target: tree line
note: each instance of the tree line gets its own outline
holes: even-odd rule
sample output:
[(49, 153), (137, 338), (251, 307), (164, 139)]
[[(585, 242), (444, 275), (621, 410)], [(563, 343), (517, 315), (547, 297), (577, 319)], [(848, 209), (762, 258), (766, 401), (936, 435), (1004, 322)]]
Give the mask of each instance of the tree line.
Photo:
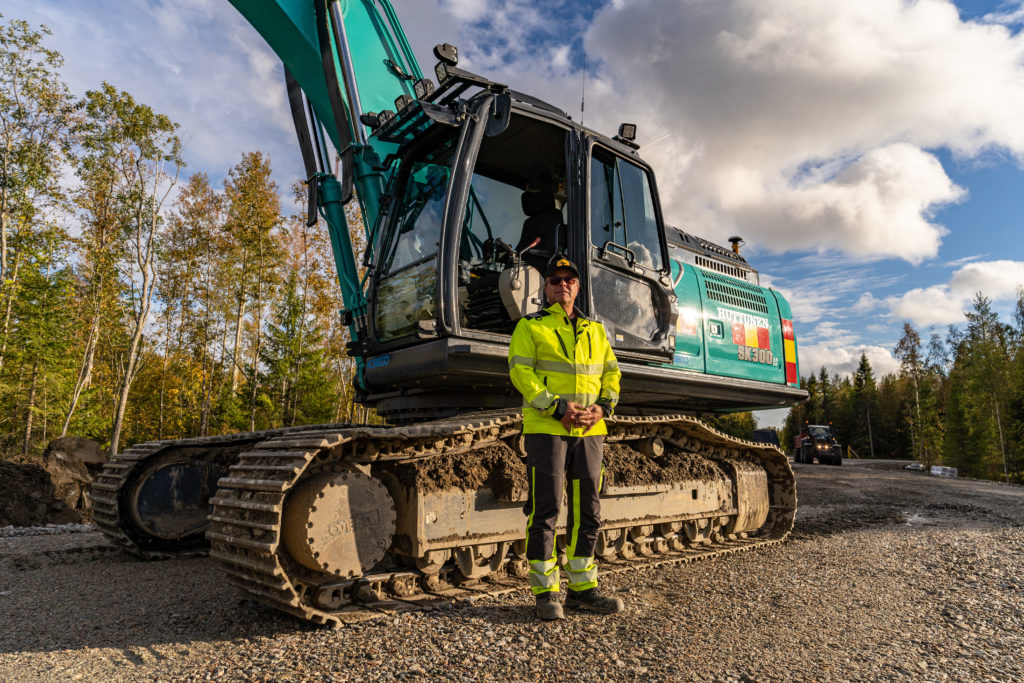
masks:
[[(38, 452), (53, 437), (71, 434), (97, 439), (113, 451), (128, 443), (320, 422), (366, 421), (368, 414), (355, 403), (351, 382), (355, 366), (345, 349), (348, 337), (337, 312), (343, 308), (326, 230), (282, 209), (268, 156), (258, 151), (245, 153), (217, 188), (205, 173), (188, 173), (177, 124), (106, 82), (76, 99), (60, 78), (61, 54), (44, 46), (48, 31), (13, 19), (0, 25), (0, 454)], [(894, 351), (901, 368), (877, 380), (865, 355), (853, 377), (841, 377), (825, 368), (800, 381), (811, 398), (790, 411), (781, 438), (787, 451), (803, 423), (832, 423), (842, 443), (861, 457), (905, 458), (957, 467), (965, 475), (1021, 481), (1024, 456), (1024, 298), (1021, 293), (1012, 325), (1001, 321), (980, 293), (964, 323), (924, 342), (908, 323)], [(708, 418), (713, 426), (750, 439), (756, 425), (750, 412)], [(297, 182), (290, 190), (297, 200), (305, 189)], [(358, 249), (360, 230), (350, 230)]]
[(809, 391), (809, 401), (790, 410), (781, 436), (788, 451), (803, 424), (831, 424), (841, 444), (860, 457), (914, 459), (926, 465), (941, 464), (958, 468), (960, 475), (1023, 483), (1024, 463), (1024, 290), (1018, 289), (1013, 322), (1002, 322), (983, 293), (977, 293), (962, 325), (950, 326), (944, 335), (934, 332), (925, 343), (910, 323), (904, 323), (903, 334), (893, 350), (900, 369), (876, 380), (867, 356), (862, 354), (858, 368), (852, 376), (841, 377), (825, 368), (801, 380), (801, 387)]
[[(353, 361), (346, 355), (347, 332), (337, 314), (342, 307), (330, 244), (323, 226), (306, 227), (305, 215), (290, 215), (282, 208), (269, 157), (259, 151), (245, 153), (217, 188), (205, 173), (187, 173), (178, 124), (106, 82), (76, 99), (61, 78), (62, 55), (44, 46), (48, 31), (15, 19), (0, 25), (0, 453), (34, 453), (56, 436), (71, 434), (93, 438), (115, 451), (127, 443), (319, 422), (340, 422), (367, 418), (352, 398)], [(296, 197), (305, 189), (298, 183), (291, 190)]]

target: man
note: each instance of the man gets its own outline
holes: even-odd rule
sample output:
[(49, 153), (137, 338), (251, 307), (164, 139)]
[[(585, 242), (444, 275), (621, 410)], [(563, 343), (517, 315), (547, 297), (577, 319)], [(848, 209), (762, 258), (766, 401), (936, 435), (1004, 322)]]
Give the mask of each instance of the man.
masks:
[(600, 525), (600, 491), (602, 474), (603, 437), (607, 432), (603, 417), (610, 416), (618, 399), (620, 372), (602, 324), (584, 317), (574, 306), (580, 287), (578, 268), (569, 260), (561, 257), (547, 271), (544, 290), (550, 307), (520, 320), (513, 334), (509, 351), (510, 380), (524, 397), (523, 428), (531, 495), (524, 509), (528, 516), (527, 551), (531, 587), (536, 597), (536, 615), (544, 621), (564, 618), (558, 596), (560, 575), (556, 556), (555, 529), (564, 490), (568, 491), (567, 542), (566, 546), (568, 583), (567, 606), (607, 614), (618, 612), (624, 607), (620, 599), (603, 595), (597, 588), (597, 569), (593, 558)]

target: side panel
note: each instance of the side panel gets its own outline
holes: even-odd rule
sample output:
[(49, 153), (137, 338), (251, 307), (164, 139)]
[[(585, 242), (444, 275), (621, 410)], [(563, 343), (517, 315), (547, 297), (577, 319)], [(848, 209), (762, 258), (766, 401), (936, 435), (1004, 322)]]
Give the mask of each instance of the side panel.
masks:
[(770, 290), (725, 276), (698, 270), (696, 274), (704, 312), (703, 319), (706, 360), (705, 367), (709, 374), (781, 384), (785, 384), (785, 370), (782, 357), (783, 345), (783, 332), (777, 304)]
[[(672, 366), (701, 372), (705, 372), (704, 331), (702, 321), (702, 305), (696, 269), (670, 256), (671, 274), (675, 293), (678, 299), (678, 315), (676, 321), (675, 340), (675, 349)], [(670, 247), (670, 254), (675, 250)]]

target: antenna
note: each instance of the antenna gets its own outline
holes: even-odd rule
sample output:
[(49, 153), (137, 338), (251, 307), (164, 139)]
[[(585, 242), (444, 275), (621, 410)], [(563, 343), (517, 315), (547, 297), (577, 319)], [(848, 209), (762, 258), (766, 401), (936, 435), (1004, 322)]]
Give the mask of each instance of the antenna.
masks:
[(583, 54), (583, 66), (581, 88), (580, 122), (581, 128), (583, 125), (584, 114), (585, 108), (585, 92), (586, 70), (586, 53), (584, 49)]

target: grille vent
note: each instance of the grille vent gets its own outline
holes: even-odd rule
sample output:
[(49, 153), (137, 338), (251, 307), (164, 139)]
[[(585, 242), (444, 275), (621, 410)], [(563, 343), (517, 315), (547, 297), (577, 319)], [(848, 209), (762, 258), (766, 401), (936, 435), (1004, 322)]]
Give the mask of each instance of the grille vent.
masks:
[(741, 279), (746, 280), (747, 276), (748, 270), (744, 269), (700, 256), (696, 256), (695, 260), (696, 264), (702, 268), (709, 270), (713, 270), (722, 273)]
[(768, 314), (769, 310), (766, 299), (761, 289), (755, 286), (723, 277), (714, 273), (704, 272), (704, 276), (706, 293), (709, 299), (736, 307)]

